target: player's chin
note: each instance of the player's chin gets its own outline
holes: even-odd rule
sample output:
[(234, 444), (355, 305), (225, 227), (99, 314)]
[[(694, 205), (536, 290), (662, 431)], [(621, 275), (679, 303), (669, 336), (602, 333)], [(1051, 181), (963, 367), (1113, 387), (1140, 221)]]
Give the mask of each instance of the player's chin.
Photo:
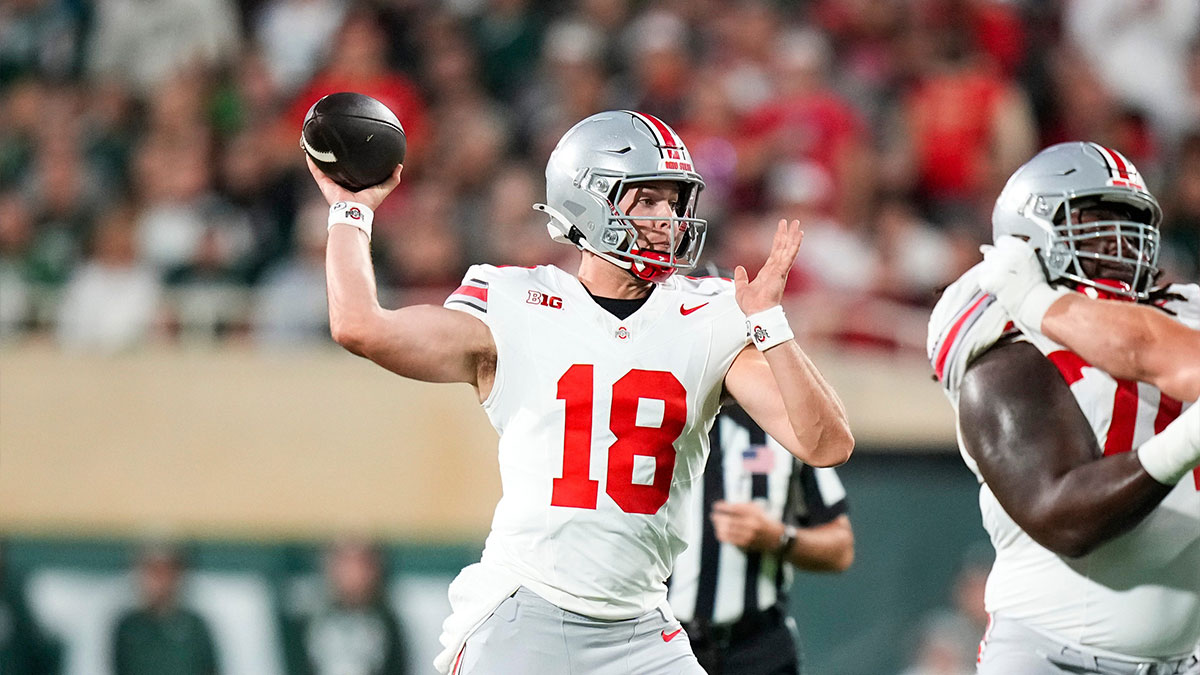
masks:
[(1085, 264), (1082, 269), (1089, 278), (1097, 281), (1102, 280), (1132, 284), (1136, 275), (1134, 269), (1127, 265), (1117, 263), (1099, 262), (1094, 262), (1091, 264)]
[(1113, 268), (1111, 269), (1101, 269), (1098, 275), (1094, 278), (1132, 285), (1135, 279), (1135, 275), (1133, 271), (1126, 268)]
[(667, 243), (655, 244), (648, 242), (638, 241), (638, 252), (642, 254), (649, 254), (666, 255), (668, 251)]

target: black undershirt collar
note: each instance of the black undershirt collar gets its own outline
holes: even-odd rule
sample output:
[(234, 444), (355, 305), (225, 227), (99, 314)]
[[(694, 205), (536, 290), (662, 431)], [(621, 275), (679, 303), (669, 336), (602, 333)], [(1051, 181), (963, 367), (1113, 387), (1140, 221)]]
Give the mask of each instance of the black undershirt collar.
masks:
[(597, 296), (588, 291), (588, 293), (597, 304), (610, 313), (622, 320), (627, 318), (643, 306), (649, 298), (655, 287), (651, 286), (651, 293), (639, 298), (631, 299), (622, 299), (608, 298)]

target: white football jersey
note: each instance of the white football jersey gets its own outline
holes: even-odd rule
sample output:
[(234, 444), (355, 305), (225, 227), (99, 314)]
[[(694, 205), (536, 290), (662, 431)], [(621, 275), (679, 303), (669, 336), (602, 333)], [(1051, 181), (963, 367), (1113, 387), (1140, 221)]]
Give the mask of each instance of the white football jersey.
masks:
[(626, 620), (665, 603), (666, 584), (674, 559), (686, 547), (688, 494), (701, 476), (707, 453), (707, 434), (718, 409), (724, 378), (736, 355), (748, 344), (744, 315), (735, 303), (732, 281), (717, 278), (695, 279), (677, 275), (656, 287), (641, 308), (624, 320), (599, 307), (576, 277), (552, 266), (526, 268), (477, 265), (469, 269), (462, 285), (444, 304), (482, 319), (491, 330), (498, 355), (494, 385), (483, 406), (500, 437), (499, 454), (502, 489), (482, 561), (508, 569), (529, 588), (563, 609), (597, 618)]
[[(1188, 655), (1200, 640), (1200, 471), (1185, 477), (1152, 512), (1132, 530), (1101, 545), (1091, 553), (1075, 559), (1060, 556), (1037, 544), (1004, 511), (964, 448), (961, 453), (981, 482), (980, 503), (983, 521), (998, 554), (986, 587), (986, 609), (1067, 641), (1124, 656), (1166, 658)], [(1187, 407), (1146, 384), (1115, 379), (1041, 334), (1021, 337), (1033, 344), (1058, 368), (1093, 429), (1101, 452), (1106, 455), (1131, 451), (1160, 431)], [(954, 353), (978, 355), (997, 340), (1005, 324), (990, 317), (970, 318), (992, 299), (981, 301), (970, 273), (964, 286), (948, 289), (941, 300), (951, 306), (936, 308), (930, 327), (930, 355), (951, 401), (957, 409), (958, 381), (967, 363), (950, 365)]]

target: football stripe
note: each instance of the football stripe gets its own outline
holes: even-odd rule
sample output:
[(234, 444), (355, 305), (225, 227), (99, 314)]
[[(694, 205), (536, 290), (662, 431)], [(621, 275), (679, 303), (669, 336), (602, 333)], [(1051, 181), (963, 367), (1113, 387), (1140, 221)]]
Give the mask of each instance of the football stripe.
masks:
[(315, 150), (308, 142), (305, 134), (302, 133), (302, 142), (304, 149), (310, 156), (319, 161), (330, 163), (337, 162), (337, 156), (332, 152)]

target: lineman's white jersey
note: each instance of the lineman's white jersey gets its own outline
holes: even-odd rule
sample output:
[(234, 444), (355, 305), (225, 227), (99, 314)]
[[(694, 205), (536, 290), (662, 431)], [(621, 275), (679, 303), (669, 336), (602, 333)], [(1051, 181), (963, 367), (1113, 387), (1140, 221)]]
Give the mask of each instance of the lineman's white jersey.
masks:
[(744, 316), (736, 304), (731, 281), (717, 278), (693, 279), (677, 275), (656, 287), (642, 307), (623, 321), (597, 305), (577, 278), (553, 266), (525, 268), (478, 265), (469, 268), (462, 285), (444, 305), (468, 313), (489, 325), (497, 350), (495, 383), (483, 406), (500, 437), (499, 454), (502, 490), (481, 562), (505, 568), (532, 590), (563, 609), (600, 619), (628, 619), (665, 603), (666, 584), (674, 559), (686, 547), (688, 494), (701, 475), (707, 455), (707, 434), (718, 408), (724, 377), (736, 355), (748, 344)]
[[(998, 554), (986, 586), (986, 609), (1067, 641), (1124, 656), (1165, 659), (1188, 655), (1200, 640), (1200, 472), (1185, 477), (1153, 512), (1132, 530), (1075, 559), (1059, 556), (1035, 542), (1006, 514), (965, 449), (961, 452), (981, 483), (980, 501), (983, 523)], [(1187, 407), (1146, 384), (1116, 380), (1042, 334), (1029, 334), (1020, 338), (1032, 343), (1059, 369), (1095, 433), (1099, 448), (1105, 455), (1131, 451), (1159, 431)], [(972, 272), (946, 291), (930, 323), (930, 355), (951, 401), (957, 409), (958, 384), (970, 358), (986, 350), (1003, 332), (1007, 317), (995, 317), (999, 307), (975, 285)], [(960, 363), (950, 364), (957, 353)]]

